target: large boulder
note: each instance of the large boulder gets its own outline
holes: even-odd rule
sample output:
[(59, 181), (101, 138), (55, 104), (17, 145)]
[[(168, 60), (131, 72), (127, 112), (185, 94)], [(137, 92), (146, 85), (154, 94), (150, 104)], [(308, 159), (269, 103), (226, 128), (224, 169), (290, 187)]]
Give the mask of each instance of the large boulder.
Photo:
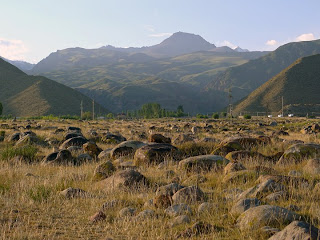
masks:
[(132, 140), (128, 141), (125, 141), (119, 144), (113, 148), (110, 152), (110, 157), (114, 159), (118, 158), (118, 157), (134, 155), (135, 151), (139, 148), (145, 146), (146, 144), (140, 141), (137, 141)]
[(113, 134), (109, 132), (107, 133), (102, 137), (102, 141), (109, 144), (118, 144), (127, 140), (126, 138), (119, 134)]
[(75, 146), (82, 147), (83, 145), (84, 144), (88, 142), (89, 141), (85, 138), (80, 136), (78, 137), (71, 138), (63, 142), (61, 146), (60, 145), (60, 149), (66, 149), (71, 146)]
[(259, 160), (266, 161), (270, 159), (264, 155), (257, 152), (242, 150), (239, 151), (237, 151), (229, 152), (225, 157), (225, 158), (231, 161), (236, 161), (240, 162), (246, 160), (254, 159), (255, 161)]
[(134, 158), (135, 164), (136, 166), (141, 165), (158, 164), (166, 160), (179, 160), (180, 158), (180, 154), (179, 150), (175, 147), (169, 144), (150, 144), (145, 146), (144, 146), (136, 150)]
[(125, 170), (117, 172), (116, 173), (109, 177), (99, 182), (98, 184), (104, 188), (104, 190), (108, 191), (118, 189), (132, 190), (136, 190), (148, 184), (148, 180), (140, 172), (133, 170)]
[(309, 158), (316, 157), (320, 155), (320, 146), (319, 144), (311, 143), (299, 143), (291, 146), (286, 150), (277, 163), (277, 164), (281, 165), (293, 163), (297, 163), (301, 162), (304, 158), (308, 157)]
[(269, 238), (269, 240), (317, 240), (320, 238), (319, 229), (315, 227), (314, 226), (302, 221), (293, 221), (281, 231)]
[(229, 160), (228, 160), (221, 156), (215, 155), (202, 155), (198, 156), (192, 157), (179, 161), (179, 167), (189, 171), (192, 170), (197, 170), (195, 171), (202, 170), (215, 170), (223, 168), (225, 165), (229, 163)]
[(47, 164), (51, 164), (64, 165), (75, 164), (75, 162), (70, 151), (66, 150), (59, 150), (61, 151), (54, 152), (46, 156), (43, 161), (42, 164), (47, 165)]
[(285, 224), (293, 221), (299, 219), (300, 216), (294, 212), (282, 207), (270, 205), (264, 205), (255, 207), (249, 209), (240, 215), (237, 220), (237, 224), (242, 231), (246, 230), (255, 229), (265, 226), (269, 226), (278, 227)]

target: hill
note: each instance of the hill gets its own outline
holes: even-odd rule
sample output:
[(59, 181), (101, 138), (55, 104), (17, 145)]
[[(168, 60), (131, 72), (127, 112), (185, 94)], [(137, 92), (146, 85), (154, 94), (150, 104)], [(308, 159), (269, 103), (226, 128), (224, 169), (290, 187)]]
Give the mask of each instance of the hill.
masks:
[(320, 110), (319, 103), (320, 105), (320, 95), (317, 93), (320, 88), (320, 54), (299, 59), (287, 68), (255, 90), (241, 102), (235, 106), (234, 111), (236, 113), (244, 112), (246, 111), (253, 112), (257, 111), (262, 112), (279, 112), (281, 109), (281, 98), (284, 97), (284, 105), (286, 106), (286, 110), (298, 114), (302, 114), (311, 110), (315, 112)]
[(297, 60), (299, 58), (316, 54), (320, 54), (320, 39), (315, 41), (303, 42), (297, 42), (289, 43), (280, 47), (274, 51), (260, 58), (252, 60), (240, 66), (230, 68), (225, 71), (214, 76), (211, 82), (206, 87), (206, 89), (211, 89), (223, 91), (227, 91), (231, 86), (233, 96), (236, 101), (246, 96), (254, 90)]
[[(53, 114), (56, 115), (79, 115), (80, 102), (83, 101), (84, 110), (89, 111), (92, 107), (92, 103), (91, 99), (77, 91), (61, 84), (40, 76), (29, 76), (14, 66), (0, 58), (0, 101), (3, 105), (3, 114), (6, 115), (11, 114), (14, 116), (36, 116)], [(100, 105), (96, 104), (96, 109), (100, 108), (102, 112), (107, 112)]]
[(21, 70), (25, 72), (33, 70), (31, 69), (36, 65), (28, 62), (23, 61), (11, 60), (4, 58), (0, 56), (0, 58), (1, 58), (6, 61), (10, 63), (15, 66)]

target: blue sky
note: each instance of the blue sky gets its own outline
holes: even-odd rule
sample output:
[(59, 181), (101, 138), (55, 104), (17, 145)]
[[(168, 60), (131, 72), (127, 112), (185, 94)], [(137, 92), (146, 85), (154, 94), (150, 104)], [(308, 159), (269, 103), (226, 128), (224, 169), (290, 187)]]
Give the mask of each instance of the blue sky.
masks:
[(154, 45), (160, 42), (175, 32), (180, 31), (198, 34), (210, 42), (220, 46), (224, 45), (237, 46), (251, 50), (272, 50), (287, 42), (305, 40), (311, 40), (320, 38), (320, 0), (160, 0), (49, 0), (0, 0), (0, 55), (8, 58), (37, 62), (57, 50), (72, 47), (96, 48), (108, 44), (121, 47)]

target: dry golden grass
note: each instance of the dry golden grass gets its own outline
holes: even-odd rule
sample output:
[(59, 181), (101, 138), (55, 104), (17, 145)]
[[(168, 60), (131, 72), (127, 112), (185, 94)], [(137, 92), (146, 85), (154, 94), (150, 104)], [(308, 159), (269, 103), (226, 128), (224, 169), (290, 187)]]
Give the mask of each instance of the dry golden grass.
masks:
[[(180, 184), (188, 180), (190, 185), (198, 184), (197, 178), (189, 179), (197, 173), (189, 173), (180, 169), (168, 159), (169, 164), (162, 168), (156, 166), (140, 167), (139, 171), (151, 181), (151, 187), (140, 190), (105, 192), (98, 188), (92, 180), (94, 169), (100, 162), (95, 161), (79, 166), (44, 166), (38, 163), (31, 164), (15, 163), (9, 160), (0, 159), (0, 239), (105, 239), (109, 236), (113, 239), (176, 239), (177, 235), (198, 221), (209, 223), (216, 227), (214, 231), (208, 234), (190, 238), (191, 239), (266, 239), (258, 229), (242, 233), (236, 225), (236, 217), (228, 213), (234, 202), (228, 199), (228, 192), (235, 188), (244, 190), (255, 185), (259, 174), (253, 175), (235, 182), (223, 183), (224, 176), (223, 171), (215, 172), (199, 172), (207, 180), (198, 185), (207, 195), (207, 201), (213, 203), (215, 207), (209, 211), (201, 214), (197, 213), (198, 204), (190, 205), (193, 211), (190, 224), (171, 227), (172, 218), (165, 215), (164, 210), (151, 207), (155, 212), (155, 216), (144, 220), (133, 217), (119, 218), (117, 214), (124, 207), (134, 207), (138, 213), (145, 209), (144, 203), (155, 196), (155, 191), (158, 186), (170, 183), (173, 177), (179, 177)], [(80, 127), (85, 136), (89, 138), (89, 130), (93, 129), (99, 132), (118, 132), (129, 139), (139, 140), (137, 133), (144, 132), (149, 134), (149, 126), (156, 126), (156, 131), (173, 139), (180, 134), (190, 132), (182, 126), (191, 120), (181, 121), (172, 120), (146, 121), (112, 121), (92, 122), (66, 121), (40, 121), (42, 128), (38, 130), (31, 130), (43, 139), (48, 138), (62, 139), (63, 134), (55, 135), (52, 127), (63, 128), (70, 126)], [(284, 207), (292, 204), (301, 208), (297, 212), (317, 227), (319, 226), (320, 208), (318, 201), (320, 197), (311, 190), (316, 182), (320, 181), (320, 176), (305, 175), (302, 170), (305, 163), (282, 166), (276, 166), (270, 163), (262, 164), (252, 159), (248, 159), (243, 162), (247, 169), (252, 170), (258, 165), (272, 168), (280, 174), (287, 175), (292, 169), (301, 172), (303, 177), (312, 182), (312, 186), (287, 186), (289, 195), (287, 199), (282, 199), (273, 204)], [(196, 140), (206, 137), (222, 140), (227, 136), (250, 135), (259, 135), (259, 130), (268, 133), (284, 127), (286, 123), (280, 124), (276, 127), (259, 128), (256, 124), (258, 120), (229, 122), (222, 120), (212, 122), (213, 129), (209, 131), (201, 131), (195, 135)], [(186, 156), (190, 155), (209, 154), (217, 143), (180, 144)], [(107, 216), (105, 221), (91, 223), (88, 218), (100, 210), (103, 204), (114, 199), (123, 200), (115, 207), (104, 211)], [(59, 192), (69, 187), (79, 188), (87, 191), (90, 195), (83, 198), (67, 199), (59, 195)], [(260, 146), (254, 149), (268, 156), (285, 149), (285, 144), (277, 140), (268, 145)], [(299, 140), (320, 143), (318, 135), (303, 135), (297, 130), (289, 131), (290, 135), (280, 138), (288, 140)], [(52, 151), (52, 147), (43, 148), (39, 147), (37, 158), (42, 158)], [(5, 142), (0, 143), (0, 158), (9, 144)], [(115, 145), (98, 142), (99, 146), (103, 149), (111, 148)], [(302, 119), (291, 120), (290, 126), (301, 125)], [(191, 122), (191, 125), (205, 126), (205, 121)], [(231, 131), (226, 132), (218, 130), (222, 126), (227, 126)], [(241, 126), (247, 126), (250, 130), (241, 131), (237, 130)], [(11, 129), (0, 129), (5, 131), (7, 135), (15, 131)], [(179, 131), (169, 129), (173, 125), (178, 125)], [(27, 122), (16, 122), (17, 126), (25, 126)], [(174, 171), (173, 175), (166, 174), (170, 170)], [(32, 127), (37, 123), (31, 122)]]

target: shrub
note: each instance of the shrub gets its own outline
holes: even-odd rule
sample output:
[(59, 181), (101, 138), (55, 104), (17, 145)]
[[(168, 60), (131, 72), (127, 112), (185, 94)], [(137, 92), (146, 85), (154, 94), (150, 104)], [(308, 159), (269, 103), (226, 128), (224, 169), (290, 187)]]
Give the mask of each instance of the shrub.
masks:
[(214, 113), (212, 116), (212, 118), (217, 119), (219, 119), (219, 114), (218, 113)]
[(197, 113), (196, 118), (205, 119), (209, 118), (208, 117), (207, 115), (199, 114), (198, 115)]
[(245, 114), (244, 117), (244, 119), (251, 119), (251, 115)]

